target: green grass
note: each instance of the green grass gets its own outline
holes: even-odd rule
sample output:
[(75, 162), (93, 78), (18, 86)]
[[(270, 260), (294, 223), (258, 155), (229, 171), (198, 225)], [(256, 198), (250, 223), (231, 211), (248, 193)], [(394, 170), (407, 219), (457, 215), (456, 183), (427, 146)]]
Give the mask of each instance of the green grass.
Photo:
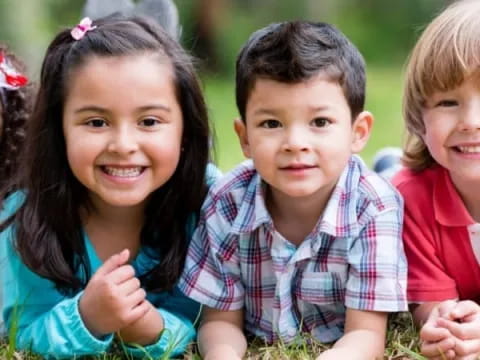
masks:
[[(388, 68), (369, 68), (367, 72), (367, 94), (366, 109), (372, 112), (375, 118), (375, 122), (369, 143), (361, 154), (365, 161), (370, 165), (375, 152), (385, 146), (401, 146), (402, 140), (403, 127), (401, 111), (402, 75), (402, 66)], [(221, 79), (207, 76), (204, 80), (204, 86), (211, 117), (216, 133), (216, 159), (219, 166), (223, 171), (229, 170), (244, 159), (236, 136), (233, 129), (233, 120), (238, 114), (235, 106), (234, 89), (234, 79)]]
[[(408, 359), (427, 360), (418, 353), (419, 346), (417, 330), (413, 326), (409, 313), (401, 313), (392, 316), (389, 322), (389, 326), (387, 338), (387, 342), (384, 359), (387, 360), (404, 360)], [(253, 341), (249, 346), (245, 359), (254, 360), (308, 360), (313, 359), (324, 350), (329, 348), (329, 345), (322, 344), (313, 339), (309, 335), (305, 335), (299, 338), (298, 344), (292, 345), (287, 345), (280, 343), (274, 345), (268, 346), (258, 340)], [(0, 359), (15, 360), (39, 360), (41, 358), (30, 353), (20, 352), (12, 352), (9, 356), (9, 351), (10, 345), (6, 342), (0, 342)], [(116, 353), (93, 357), (89, 357), (86, 359), (107, 360), (116, 360), (125, 358), (120, 350)], [(191, 346), (184, 358), (190, 360), (198, 360), (200, 358), (194, 346)], [(151, 359), (147, 355), (146, 359)]]

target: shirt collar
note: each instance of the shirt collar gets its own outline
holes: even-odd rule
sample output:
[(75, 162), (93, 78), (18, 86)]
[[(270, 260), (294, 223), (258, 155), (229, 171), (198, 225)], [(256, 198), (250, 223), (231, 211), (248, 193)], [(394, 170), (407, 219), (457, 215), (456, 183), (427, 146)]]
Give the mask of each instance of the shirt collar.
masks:
[[(312, 233), (314, 236), (312, 247), (320, 239), (320, 233), (326, 233), (334, 237), (351, 237), (358, 236), (359, 232), (358, 219), (356, 206), (358, 198), (358, 184), (360, 180), (361, 172), (361, 166), (365, 166), (358, 157), (352, 156), (348, 164), (343, 171), (332, 193), (321, 218)], [(265, 193), (266, 185), (261, 178), (259, 174), (255, 171), (248, 185), (241, 205), (232, 227), (232, 232), (236, 234), (254, 232), (259, 226), (266, 225), (273, 229), (273, 223), (265, 203)]]
[(342, 173), (328, 201), (322, 216), (318, 224), (316, 232), (322, 232), (330, 235), (334, 237), (356, 237), (359, 233), (357, 206), (359, 196), (358, 187), (358, 183), (360, 182), (362, 161), (353, 155)]
[[(263, 224), (273, 224), (265, 203), (265, 188), (266, 186), (257, 171), (253, 171), (252, 176), (248, 184), (236, 217), (231, 229), (232, 232), (237, 234), (244, 233), (249, 233), (254, 231)], [(247, 166), (253, 170), (253, 162), (248, 161)]]
[(435, 220), (442, 225), (451, 227), (466, 226), (475, 223), (465, 206), (452, 181), (449, 172), (445, 168), (438, 166), (436, 170), (440, 173), (438, 175), (435, 179), (433, 193), (433, 200)]

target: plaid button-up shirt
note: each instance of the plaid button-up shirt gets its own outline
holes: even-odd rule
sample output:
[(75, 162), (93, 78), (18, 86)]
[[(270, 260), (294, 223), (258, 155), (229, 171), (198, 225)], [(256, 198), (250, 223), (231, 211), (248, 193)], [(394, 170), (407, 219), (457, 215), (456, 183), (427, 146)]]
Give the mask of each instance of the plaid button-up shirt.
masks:
[(362, 310), (391, 312), (407, 310), (406, 293), (406, 263), (401, 238), (403, 214), (403, 201), (394, 188), (385, 180), (367, 169), (359, 157), (353, 156), (341, 176), (322, 215), (314, 229), (298, 247), (286, 240), (275, 228), (265, 204), (265, 184), (255, 170), (251, 161), (244, 162), (213, 186), (202, 209), (199, 225), (192, 239), (179, 287), (188, 296), (210, 307), (222, 310), (245, 309), (245, 327), (248, 332), (272, 342), (280, 338), (287, 343), (293, 341), (300, 331), (308, 332), (321, 341), (330, 343), (343, 335), (346, 307)]

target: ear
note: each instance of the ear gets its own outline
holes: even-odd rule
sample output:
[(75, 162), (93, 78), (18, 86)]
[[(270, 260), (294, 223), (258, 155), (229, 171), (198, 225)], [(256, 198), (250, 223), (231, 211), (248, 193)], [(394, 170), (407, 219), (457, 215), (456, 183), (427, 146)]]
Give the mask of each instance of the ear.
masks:
[(245, 157), (250, 158), (250, 149), (248, 140), (246, 124), (245, 123), (242, 119), (238, 118), (237, 117), (234, 121), (234, 128), (239, 140), (240, 145), (242, 149), (243, 153)]
[(352, 140), (351, 149), (352, 153), (359, 153), (366, 145), (371, 133), (371, 131), (374, 121), (373, 115), (367, 111), (363, 111), (357, 116), (352, 125)]

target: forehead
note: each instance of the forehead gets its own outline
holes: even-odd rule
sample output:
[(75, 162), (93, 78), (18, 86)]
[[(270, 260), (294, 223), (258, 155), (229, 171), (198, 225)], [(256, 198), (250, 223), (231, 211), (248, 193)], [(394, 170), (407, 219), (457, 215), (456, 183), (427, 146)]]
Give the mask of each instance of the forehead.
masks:
[(99, 75), (109, 75), (113, 72), (122, 77), (128, 76), (134, 83), (139, 69), (143, 69), (142, 72), (146, 71), (150, 71), (154, 73), (167, 70), (173, 75), (173, 68), (170, 61), (166, 58), (157, 53), (149, 52), (139, 54), (118, 56), (101, 56), (91, 55), (67, 74), (67, 81), (76, 81), (80, 78), (86, 78), (94, 79)]
[(247, 104), (247, 113), (251, 113), (263, 109), (270, 109), (281, 110), (296, 109), (333, 107), (339, 109), (344, 109), (349, 111), (349, 107), (341, 85), (337, 82), (330, 79), (322, 74), (320, 74), (300, 82), (288, 83), (266, 78), (257, 78), (250, 92)]
[(167, 93), (175, 93), (175, 88), (173, 67), (171, 63), (154, 54), (145, 54), (132, 56), (92, 57), (69, 74), (66, 85), (66, 102), (82, 98), (89, 98), (90, 100), (101, 101), (108, 97), (110, 99), (116, 96), (124, 95), (128, 98), (134, 98), (140, 95), (149, 97), (160, 92)]

